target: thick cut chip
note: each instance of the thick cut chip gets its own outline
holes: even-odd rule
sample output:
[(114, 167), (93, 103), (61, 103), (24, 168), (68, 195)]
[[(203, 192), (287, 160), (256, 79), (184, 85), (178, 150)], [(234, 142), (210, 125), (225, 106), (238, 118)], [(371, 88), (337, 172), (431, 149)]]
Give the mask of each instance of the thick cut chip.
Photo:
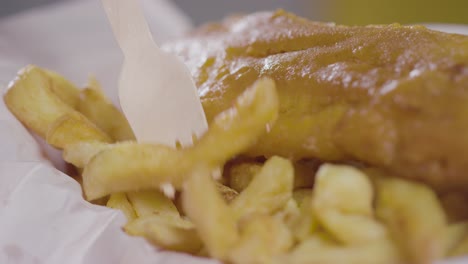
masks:
[(312, 197), (313, 189), (309, 188), (302, 188), (294, 190), (293, 195), (293, 199), (297, 202), (298, 206), (301, 206), (303, 202), (308, 200), (310, 196), (311, 197)]
[(64, 160), (70, 163), (79, 168), (84, 168), (94, 156), (103, 150), (111, 148), (113, 145), (106, 143), (95, 141), (89, 141), (85, 142), (81, 141), (75, 144), (69, 144), (65, 146), (62, 156), (63, 156)]
[(88, 118), (107, 134), (115, 141), (131, 140), (135, 139), (134, 135), (126, 118), (103, 94), (99, 84), (96, 80), (92, 79), (88, 85), (88, 87), (82, 90), (80, 94), (81, 98), (77, 106), (77, 110), (79, 111)]
[(215, 119), (204, 136), (197, 142), (196, 147), (188, 150), (188, 154), (196, 159), (200, 159), (205, 163), (212, 167), (217, 167), (223, 164), (233, 157), (246, 150), (256, 143), (260, 136), (267, 132), (267, 128), (273, 125), (277, 118), (278, 114), (278, 97), (275, 84), (273, 80), (264, 77), (256, 82), (237, 98), (233, 107), (219, 114)]
[(109, 207), (114, 209), (121, 210), (127, 218), (128, 221), (134, 220), (137, 216), (133, 207), (128, 200), (127, 195), (124, 193), (115, 193), (113, 194), (112, 194), (107, 202), (107, 207)]
[(350, 246), (344, 246), (333, 243), (317, 235), (308, 239), (300, 244), (290, 253), (275, 259), (273, 263), (280, 264), (280, 263), (297, 264), (339, 264), (343, 263), (350, 264), (389, 264), (402, 263), (398, 250), (390, 240), (379, 240), (372, 243)]
[(5, 102), (10, 111), (27, 127), (31, 129), (45, 139), (49, 126), (62, 116), (73, 113), (72, 107), (63, 102), (60, 97), (55, 94), (51, 87), (51, 81), (48, 75), (41, 69), (35, 66), (30, 65), (21, 70), (15, 80), (13, 81), (4, 97)]
[(367, 176), (353, 167), (326, 164), (321, 166), (317, 174), (312, 201), (313, 205), (314, 214), (321, 225), (339, 241), (347, 245), (364, 244), (380, 239), (386, 236), (386, 228), (374, 218), (372, 206), (373, 198), (373, 191), (371, 183)]
[(249, 184), (253, 178), (261, 169), (262, 165), (258, 163), (239, 163), (241, 164), (236, 164), (231, 167), (229, 171), (229, 183), (230, 187), (239, 192), (245, 189)]
[(221, 167), (227, 160), (249, 148), (266, 130), (266, 126), (274, 122), (278, 113), (278, 101), (274, 82), (269, 79), (262, 79), (245, 91), (243, 95), (238, 98), (234, 107), (220, 114), (203, 137), (191, 148), (178, 151), (164, 146), (131, 143), (121, 144), (101, 152), (92, 159), (84, 169), (83, 176), (85, 193), (88, 199), (94, 199), (104, 196), (113, 192), (130, 191), (152, 188), (157, 188), (164, 183), (169, 183), (180, 189), (184, 177), (200, 164), (206, 165), (211, 168)]
[(253, 213), (271, 213), (283, 207), (290, 198), (292, 198), (292, 194), (294, 175), (294, 170), (291, 162), (286, 159), (278, 157), (271, 157), (265, 164), (257, 175), (255, 175), (251, 182), (230, 205), (238, 219)]
[(468, 253), (468, 234), (465, 234), (465, 235), (461, 241), (459, 242), (457, 246), (450, 251), (448, 255), (451, 256), (460, 256), (467, 255)]
[(297, 223), (300, 216), (300, 209), (297, 204), (295, 200), (291, 198), (284, 206), (281, 210), (278, 211), (273, 214), (273, 217), (280, 219), (283, 223), (285, 223), (291, 232), (292, 235), (294, 235), (294, 227)]
[(192, 254), (197, 252), (202, 248), (202, 243), (192, 223), (191, 222), (181, 218), (175, 219), (169, 215), (163, 215), (149, 215), (141, 217), (129, 222), (125, 227), (125, 231), (131, 235), (142, 236), (157, 246), (170, 250), (186, 252)]
[(313, 207), (313, 198), (312, 194), (308, 194), (301, 203), (299, 208), (300, 212), (299, 216), (294, 223), (291, 229), (297, 241), (303, 241), (307, 239), (313, 235), (317, 231), (318, 227), (318, 223), (317, 218), (314, 214)]
[(468, 233), (468, 222), (459, 222), (461, 223), (452, 224), (448, 226), (444, 239), (445, 244), (444, 253), (445, 256), (449, 256), (453, 253), (452, 252), (456, 250), (464, 238)]
[(181, 217), (173, 202), (160, 191), (152, 190), (147, 191), (129, 192), (127, 196), (135, 211), (138, 218), (130, 222), (125, 226), (125, 230), (130, 234), (144, 237), (153, 243), (159, 246), (167, 249), (192, 253), (196, 252), (201, 248), (202, 244), (197, 234), (193, 224), (188, 220)]
[(191, 175), (186, 182), (182, 194), (182, 199), (184, 211), (192, 222), (195, 224), (198, 234), (206, 247), (210, 255), (221, 260), (228, 260), (228, 254), (231, 249), (239, 241), (239, 235), (237, 231), (237, 225), (235, 220), (234, 213), (230, 207), (225, 202), (217, 190), (215, 183), (210, 174), (199, 171)]
[(383, 177), (377, 180), (377, 192), (376, 211), (378, 216), (389, 228), (394, 238), (401, 247), (407, 258), (412, 263), (430, 263), (442, 257), (444, 253), (444, 240), (443, 238), (447, 231), (447, 225), (445, 215), (442, 207), (434, 191), (422, 184), (407, 181), (395, 178)]
[(53, 92), (57, 96), (65, 103), (71, 107), (76, 108), (80, 100), (80, 90), (72, 83), (66, 79), (61, 75), (53, 71), (44, 69), (39, 69), (44, 71), (44, 72), (49, 78), (49, 82), (50, 88)]
[(232, 202), (239, 194), (238, 192), (233, 189), (218, 182), (216, 182), (216, 185), (218, 190), (221, 194), (225, 201), (228, 203)]
[(12, 113), (26, 126), (47, 140), (48, 143), (55, 147), (62, 148), (69, 144), (84, 141), (92, 140), (110, 142), (110, 138), (90, 121), (74, 109), (78, 104), (80, 99), (79, 90), (72, 84), (61, 76), (54, 72), (42, 69), (32, 65), (29, 65), (19, 72), (18, 77), (13, 81), (4, 97), (6, 104)]
[(165, 215), (172, 216), (176, 218), (181, 217), (174, 203), (161, 192), (154, 190), (147, 190), (149, 191), (128, 192), (127, 194), (128, 198), (134, 209), (138, 217), (143, 217), (155, 214), (158, 215)]
[(48, 130), (46, 135), (46, 139), (47, 143), (55, 147), (62, 149), (66, 146), (70, 144), (75, 144), (79, 142), (86, 141), (98, 141), (111, 143), (111, 139), (101, 130), (79, 113), (75, 112), (68, 114), (64, 115), (51, 124)]
[(183, 157), (181, 152), (166, 146), (159, 146), (148, 144), (138, 144), (134, 142), (127, 142), (118, 144), (109, 149), (103, 150), (90, 161), (83, 171), (83, 186), (86, 197), (91, 200), (116, 192), (134, 191), (152, 188), (157, 190), (163, 183), (170, 183), (177, 188), (181, 188), (184, 176), (191, 170), (192, 166), (191, 161)]
[(293, 238), (288, 228), (279, 218), (275, 218), (264, 214), (255, 214), (246, 219), (240, 229), (241, 234), (238, 244), (234, 247), (230, 253), (230, 258), (233, 263), (271, 263), (271, 261), (274, 257), (284, 253), (292, 247), (293, 243)]

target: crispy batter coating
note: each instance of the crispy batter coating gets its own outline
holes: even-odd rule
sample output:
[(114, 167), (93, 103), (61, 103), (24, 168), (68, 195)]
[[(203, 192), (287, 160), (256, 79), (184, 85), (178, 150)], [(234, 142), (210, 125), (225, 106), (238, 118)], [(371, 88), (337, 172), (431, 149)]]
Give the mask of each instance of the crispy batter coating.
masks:
[(356, 161), (388, 170), (397, 175), (425, 181), (441, 189), (468, 189), (468, 37), (431, 31), (421, 26), (381, 25), (361, 27), (352, 27), (312, 22), (280, 10), (230, 18), (218, 24), (210, 24), (203, 26), (185, 38), (165, 44), (164, 49), (181, 55), (193, 73), (209, 123), (215, 115), (228, 108), (242, 91), (262, 76), (272, 77), (276, 81), (280, 100), (280, 116), (273, 128), (246, 154), (254, 156), (261, 155), (269, 156), (280, 155), (294, 159), (315, 158), (326, 161)]

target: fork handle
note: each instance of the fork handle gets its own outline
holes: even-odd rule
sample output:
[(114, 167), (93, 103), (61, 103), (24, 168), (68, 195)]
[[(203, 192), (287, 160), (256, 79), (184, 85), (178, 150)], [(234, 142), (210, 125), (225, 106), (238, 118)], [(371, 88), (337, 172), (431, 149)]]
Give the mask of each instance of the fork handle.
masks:
[(153, 40), (149, 27), (146, 20), (139, 0), (101, 0), (116, 39), (125, 56), (126, 57), (138, 54), (146, 47), (157, 47)]

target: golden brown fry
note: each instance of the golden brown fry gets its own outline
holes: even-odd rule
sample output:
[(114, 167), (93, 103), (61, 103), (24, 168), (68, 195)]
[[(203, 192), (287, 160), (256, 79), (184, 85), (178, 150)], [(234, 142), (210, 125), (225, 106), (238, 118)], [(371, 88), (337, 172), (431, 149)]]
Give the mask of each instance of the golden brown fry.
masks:
[(29, 65), (19, 72), (17, 79), (13, 82), (4, 99), (11, 112), (22, 122), (40, 136), (48, 141), (48, 143), (56, 147), (61, 148), (70, 143), (75, 143), (79, 141), (95, 140), (100, 141), (109, 142), (110, 140), (107, 135), (100, 130), (91, 122), (78, 112), (72, 109), (78, 105), (79, 95), (79, 91), (76, 87), (61, 76), (54, 72), (42, 69), (33, 65)]
[(126, 225), (125, 229), (129, 234), (143, 236), (153, 243), (161, 247), (172, 250), (194, 253), (200, 249), (202, 244), (191, 222), (181, 217), (173, 202), (160, 191), (152, 190), (147, 191), (129, 192), (127, 196), (135, 211), (138, 218)]
[(241, 164), (236, 164), (231, 167), (229, 173), (229, 183), (230, 187), (239, 192), (245, 189), (251, 181), (254, 176), (261, 170), (262, 166), (260, 163), (239, 163)]
[(83, 185), (85, 194), (87, 199), (91, 200), (116, 192), (120, 192), (140, 190), (152, 188), (159, 189), (162, 183), (170, 183), (179, 190), (182, 185), (184, 176), (188, 174), (192, 168), (192, 162), (183, 156), (181, 152), (166, 146), (157, 146), (149, 144), (140, 144), (133, 142), (125, 142), (115, 145), (109, 149), (103, 150), (90, 161), (83, 171)]
[(291, 228), (296, 240), (300, 241), (304, 241), (313, 235), (313, 233), (317, 231), (318, 227), (318, 223), (317, 218), (314, 214), (313, 209), (313, 197), (311, 193), (310, 195), (306, 196), (301, 204), (299, 208), (299, 215), (294, 224)]
[(278, 97), (274, 81), (268, 78), (264, 78), (255, 82), (252, 87), (248, 88), (237, 98), (233, 107), (221, 113), (217, 116), (204, 136), (197, 143), (195, 148), (189, 149), (187, 154), (196, 159), (200, 159), (210, 167), (218, 167), (228, 161), (228, 160), (251, 147), (258, 139), (259, 137), (267, 132), (267, 127), (271, 126), (277, 119), (279, 106)]
[(48, 76), (50, 88), (56, 96), (60, 98), (63, 102), (73, 108), (76, 108), (80, 100), (80, 90), (76, 86), (66, 79), (61, 75), (53, 71), (45, 69), (38, 69), (41, 70)]
[(229, 255), (230, 260), (234, 263), (270, 263), (275, 256), (278, 256), (290, 249), (294, 241), (292, 236), (287, 226), (278, 218), (274, 218), (270, 216), (262, 214), (255, 214), (242, 221), (240, 231), (241, 233), (239, 242), (231, 251)]
[(67, 144), (64, 148), (63, 154), (62, 155), (64, 160), (70, 163), (79, 168), (84, 168), (95, 155), (103, 150), (111, 148), (113, 145), (106, 143), (95, 141), (89, 141), (85, 142), (81, 141), (74, 144)]
[[(225, 202), (217, 190), (214, 181), (209, 174), (200, 171), (194, 173), (186, 180), (182, 194), (182, 198), (184, 211), (192, 222), (195, 224), (198, 234), (209, 252), (210, 256), (227, 261), (230, 249), (238, 242), (239, 236), (233, 210)], [(203, 205), (202, 209), (199, 205)]]
[(133, 140), (135, 139), (134, 135), (126, 118), (103, 94), (99, 84), (96, 80), (92, 79), (90, 82), (89, 87), (82, 90), (80, 94), (81, 98), (77, 106), (77, 110), (79, 111), (88, 118), (111, 137), (114, 141)]
[[(47, 70), (41, 69), (33, 65), (29, 65), (21, 71), (4, 98), (7, 106), (21, 122), (45, 139), (51, 145), (59, 148), (63, 148), (69, 145), (85, 141), (90, 141), (111, 142), (110, 138), (85, 117), (73, 109), (78, 106), (80, 99), (80, 90), (71, 83), (57, 73)], [(135, 218), (135, 213), (125, 194), (118, 193), (110, 196), (110, 199), (106, 202), (109, 207), (122, 210), (129, 220)], [(92, 156), (88, 153), (81, 152), (79, 153), (67, 153), (80, 162), (76, 166), (82, 169)], [(89, 156), (76, 157), (85, 154)]]
[(31, 129), (41, 137), (45, 138), (50, 125), (61, 117), (67, 114), (72, 114), (74, 110), (57, 96), (51, 88), (51, 82), (47, 74), (39, 68), (33, 65), (29, 65), (20, 71), (4, 97), (4, 101), (11, 112), (27, 127)]
[(462, 240), (468, 233), (468, 222), (462, 222), (458, 223), (449, 225), (447, 229), (446, 228), (446, 233), (444, 237), (444, 256), (454, 256), (450, 254), (456, 250)]
[(366, 175), (353, 167), (326, 164), (321, 166), (316, 176), (312, 203), (313, 205), (314, 214), (321, 225), (339, 241), (347, 245), (356, 245), (365, 244), (385, 237), (387, 232), (384, 226), (373, 217), (373, 211), (372, 207), (373, 195), (372, 185)]
[(46, 139), (47, 143), (55, 147), (63, 149), (66, 146), (70, 144), (75, 144), (84, 141), (95, 141), (106, 142), (110, 143), (111, 139), (103, 132), (87, 119), (78, 113), (71, 113), (62, 116), (50, 125), (46, 135)]
[(444, 212), (433, 190), (422, 184), (406, 181), (401, 179), (386, 177), (382, 177), (377, 180), (377, 192), (376, 211), (378, 216), (389, 228), (394, 238), (402, 249), (405, 254), (407, 259), (412, 263), (429, 263), (441, 258), (444, 254), (445, 247), (443, 238), (447, 231), (447, 225)]
[(153, 188), (158, 188), (163, 183), (171, 183), (174, 187), (179, 189), (185, 176), (198, 164), (202, 164), (212, 168), (220, 167), (229, 159), (245, 150), (264, 133), (267, 125), (275, 121), (278, 111), (278, 100), (275, 88), (274, 82), (268, 79), (262, 79), (248, 89), (236, 102), (234, 107), (224, 112), (217, 118), (203, 137), (193, 148), (179, 151), (166, 147), (147, 144), (125, 143), (101, 152), (88, 163), (83, 172), (84, 190), (88, 199), (93, 199), (101, 197), (113, 192), (129, 191)]
[(304, 201), (309, 199), (309, 197), (312, 197), (313, 191), (313, 189), (311, 188), (300, 188), (302, 189), (297, 189), (293, 191), (293, 199), (297, 202), (298, 206), (301, 206)]
[(300, 216), (300, 210), (297, 204), (294, 199), (290, 198), (288, 201), (282, 209), (276, 212), (272, 215), (275, 218), (277, 218), (284, 223), (285, 223), (291, 232), (292, 235), (294, 235), (294, 227), (298, 221), (298, 220)]
[(239, 194), (238, 192), (233, 189), (218, 182), (216, 182), (216, 185), (218, 190), (226, 202), (229, 203), (233, 201)]
[(461, 241), (449, 252), (448, 251), (448, 256), (458, 256), (467, 255), (468, 253), (468, 234), (465, 234)]
[(157, 246), (170, 250), (185, 252), (194, 254), (200, 250), (202, 246), (202, 243), (193, 225), (188, 221), (181, 218), (175, 219), (168, 215), (148, 215), (141, 217), (129, 222), (124, 229), (129, 235), (142, 236)]
[(175, 218), (180, 218), (180, 215), (174, 203), (161, 192), (154, 190), (145, 190), (147, 191), (129, 192), (127, 194), (128, 199), (132, 205), (138, 217), (143, 217), (154, 214), (171, 216)]
[(350, 246), (343, 246), (327, 240), (318, 235), (316, 235), (299, 244), (291, 253), (275, 259), (273, 263), (282, 264), (280, 263), (297, 264), (338, 264), (342, 263), (351, 264), (389, 264), (402, 263), (398, 250), (391, 241), (385, 239), (366, 244)]
[(133, 208), (133, 207), (128, 200), (126, 194), (124, 193), (115, 193), (111, 195), (108, 201), (106, 206), (114, 209), (121, 210), (127, 218), (128, 221), (134, 220), (137, 216)]
[(251, 182), (230, 205), (237, 219), (248, 215), (252, 213), (271, 213), (283, 207), (292, 196), (292, 192), (294, 176), (294, 172), (293, 167), (290, 161), (286, 159), (278, 157), (271, 157), (265, 164), (257, 175), (255, 175)]

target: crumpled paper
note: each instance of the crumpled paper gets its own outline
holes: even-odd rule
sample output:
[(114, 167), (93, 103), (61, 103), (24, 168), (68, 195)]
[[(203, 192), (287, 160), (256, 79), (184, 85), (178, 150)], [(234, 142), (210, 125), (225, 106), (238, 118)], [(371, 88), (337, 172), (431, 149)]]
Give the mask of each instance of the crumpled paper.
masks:
[[(126, 220), (121, 212), (86, 202), (82, 197), (79, 184), (59, 170), (63, 165), (59, 152), (46, 147), (41, 141), (33, 137), (9, 112), (0, 99), (0, 263), (8, 263), (27, 264), (32, 263), (63, 264), (123, 263), (140, 264), (179, 263), (198, 264), (219, 263), (212, 260), (197, 258), (188, 255), (158, 250), (143, 239), (126, 235), (121, 228)], [(117, 103), (116, 82), (122, 56), (114, 41), (103, 11), (98, 0), (69, 1), (20, 14), (0, 21), (0, 88), (4, 90), (20, 68), (31, 63), (58, 71), (77, 84), (84, 84), (90, 74), (97, 76), (111, 99)], [(156, 41), (162, 41), (180, 34), (190, 28), (190, 21), (166, 0), (142, 0)], [(456, 261), (445, 261), (444, 264), (467, 263), (467, 258)], [(437, 25), (437, 29), (447, 29), (447, 25)]]

